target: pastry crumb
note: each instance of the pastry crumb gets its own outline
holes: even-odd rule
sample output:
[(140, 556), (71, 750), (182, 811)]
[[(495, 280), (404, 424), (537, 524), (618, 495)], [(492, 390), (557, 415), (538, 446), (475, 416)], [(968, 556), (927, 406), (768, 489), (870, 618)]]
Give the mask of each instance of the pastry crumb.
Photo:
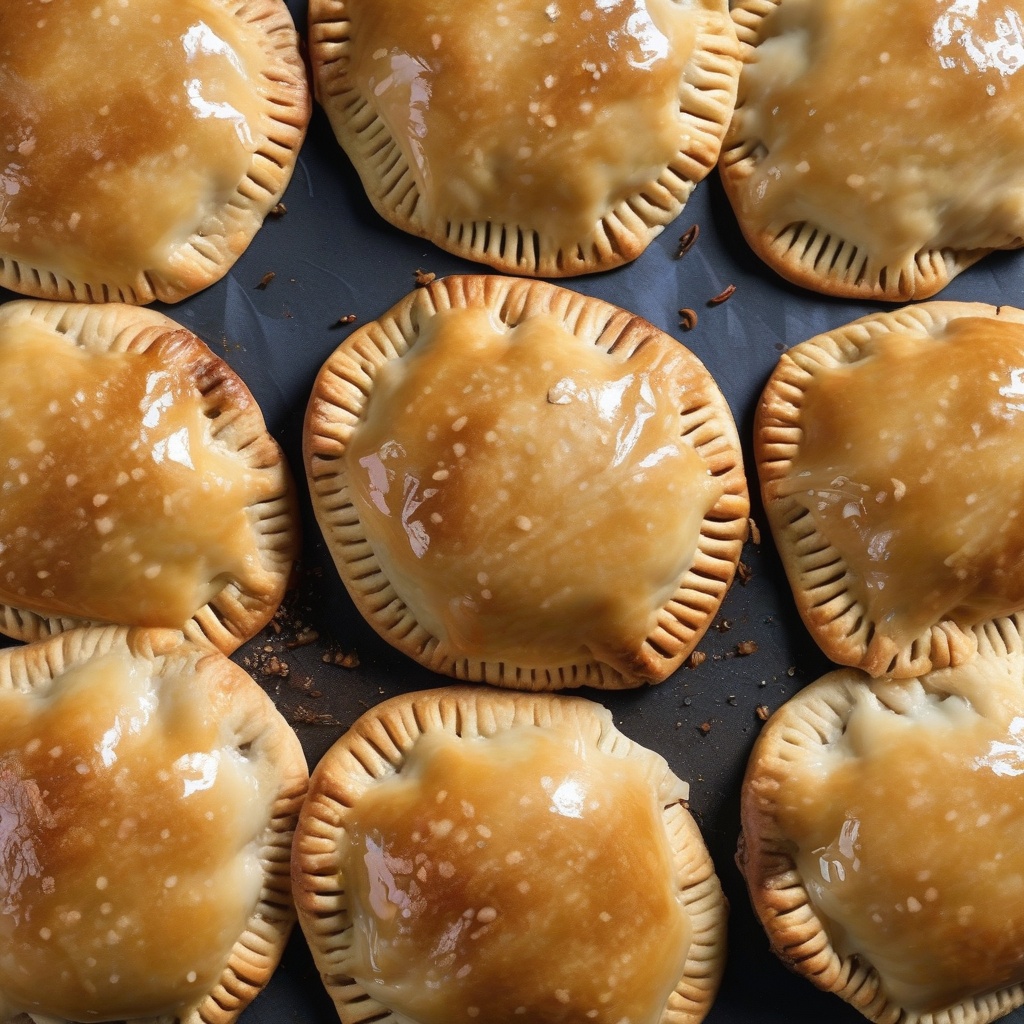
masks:
[(678, 312), (680, 317), (679, 326), (686, 331), (690, 331), (694, 329), (698, 322), (698, 318), (696, 312), (692, 309), (688, 307), (683, 307)]
[(321, 659), (324, 664), (331, 664), (349, 669), (358, 667), (360, 663), (358, 655), (354, 652), (344, 652), (340, 650), (325, 651)]
[(748, 517), (748, 524), (750, 540), (755, 546), (759, 546), (761, 543), (761, 535), (760, 530), (756, 522), (752, 517)]
[(677, 249), (675, 255), (675, 259), (681, 259), (693, 246), (699, 237), (700, 229), (698, 224), (694, 224), (680, 237)]

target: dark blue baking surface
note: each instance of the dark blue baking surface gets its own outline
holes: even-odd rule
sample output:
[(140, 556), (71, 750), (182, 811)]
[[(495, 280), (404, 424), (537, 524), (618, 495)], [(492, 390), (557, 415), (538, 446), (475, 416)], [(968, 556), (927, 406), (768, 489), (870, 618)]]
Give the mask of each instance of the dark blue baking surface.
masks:
[[(856, 1011), (786, 971), (770, 953), (734, 865), (740, 783), (751, 745), (760, 727), (757, 707), (776, 708), (801, 687), (830, 668), (799, 622), (760, 508), (750, 457), (750, 438), (756, 399), (783, 349), (885, 306), (822, 298), (788, 285), (760, 264), (742, 240), (715, 175), (698, 187), (684, 213), (634, 264), (603, 274), (557, 282), (637, 312), (691, 348), (704, 362), (728, 398), (743, 440), (761, 545), (748, 542), (742, 557), (753, 573), (747, 584), (734, 584), (713, 627), (698, 647), (708, 659), (696, 669), (683, 668), (660, 686), (622, 693), (578, 692), (609, 707), (623, 732), (660, 752), (691, 787), (691, 803), (731, 903), (729, 960), (724, 982), (707, 1024), (852, 1024), (863, 1019)], [(288, 191), (284, 216), (269, 219), (226, 279), (183, 303), (160, 309), (194, 331), (237, 370), (255, 394), (299, 481), (305, 536), (297, 589), (289, 596), (290, 624), (281, 634), (268, 630), (236, 655), (275, 698), (288, 720), (319, 715), (332, 724), (295, 724), (311, 766), (359, 714), (388, 695), (447, 683), (395, 652), (364, 624), (338, 581), (309, 509), (301, 458), (301, 429), (307, 398), (319, 366), (354, 326), (338, 326), (339, 318), (354, 313), (357, 324), (374, 319), (412, 289), (418, 267), (437, 275), (488, 272), (388, 226), (373, 210), (318, 108)], [(297, 931), (272, 982), (241, 1018), (242, 1024), (283, 1024), (337, 1020)], [(1024, 253), (993, 255), (958, 277), (939, 298), (1024, 305)], [(694, 223), (700, 226), (699, 240), (684, 258), (674, 259), (680, 235)], [(323, 655), (338, 651), (358, 655), (357, 668), (324, 663)], [(271, 653), (290, 666), (288, 679), (262, 673)], [(317, 632), (317, 641), (296, 647), (296, 618)], [(680, 307), (693, 308), (699, 323), (687, 334), (678, 327)], [(289, 0), (289, 6), (305, 36), (306, 1)], [(737, 288), (729, 300), (712, 308), (707, 301), (731, 284)], [(755, 653), (738, 657), (737, 644), (754, 640)], [(1024, 1010), (1005, 1019), (1024, 1023)], [(0, 301), (18, 297), (0, 289)]]

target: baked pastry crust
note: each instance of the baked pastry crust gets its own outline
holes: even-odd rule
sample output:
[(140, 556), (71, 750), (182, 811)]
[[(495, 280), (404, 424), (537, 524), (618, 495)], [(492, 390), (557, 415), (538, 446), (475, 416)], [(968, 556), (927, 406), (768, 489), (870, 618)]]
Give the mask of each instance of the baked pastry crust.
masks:
[[(42, 10), (32, 0), (10, 0), (0, 13), (0, 36), (6, 40), (0, 68), (4, 84), (0, 106), (0, 286), (34, 297), (73, 301), (176, 302), (220, 280), (244, 250), (288, 185), (310, 116), (311, 101), (296, 30), (283, 0), (149, 0), (126, 7), (111, 0), (68, 0)], [(67, 81), (78, 82), (71, 99)]]
[[(76, 626), (135, 618), (120, 624), (180, 628), (192, 640), (229, 653), (267, 624), (283, 598), (297, 552), (299, 530), (293, 480), (280, 448), (269, 434), (255, 400), (239, 377), (196, 336), (158, 312), (122, 304), (72, 304), (19, 300), (0, 307), (1, 352), (17, 352), (17, 344), (41, 344), (42, 358), (65, 347), (83, 376), (57, 375), (53, 366), (44, 366), (35, 385), (21, 355), (15, 377), (5, 377), (7, 415), (39, 413), (38, 422), (0, 424), (10, 450), (0, 476), (6, 497), (0, 524), (3, 576), (0, 580), (0, 630), (20, 640), (37, 640)], [(173, 569), (181, 586), (162, 583)], [(43, 392), (51, 398), (49, 409), (38, 408)], [(147, 396), (125, 409), (125, 398)], [(122, 534), (139, 526), (135, 540)], [(159, 494), (160, 485), (179, 489)], [(96, 495), (81, 492), (92, 484)], [(181, 611), (181, 621), (167, 621)]]
[[(615, 758), (638, 759), (661, 809), (676, 879), (672, 886), (693, 927), (685, 967), (661, 1017), (661, 1024), (697, 1024), (710, 1008), (720, 982), (725, 956), (726, 902), (698, 828), (681, 801), (687, 791), (661, 758), (618, 733), (606, 708), (581, 698), (503, 692), (482, 688), (450, 687), (392, 698), (365, 714), (326, 754), (312, 776), (310, 793), (300, 817), (293, 853), (293, 886), (299, 918), (323, 979), (343, 1022), (350, 1024), (373, 1016), (384, 1024), (394, 1024), (399, 1018), (344, 972), (353, 938), (353, 924), (343, 867), (347, 824), (361, 798), (377, 784), (395, 777), (419, 739), (441, 733), (465, 738), (496, 737), (523, 726), (561, 730), (581, 750), (591, 746)], [(485, 1006), (480, 1019), (488, 1019)]]
[[(99, 627), (69, 631), (44, 642), (0, 650), (0, 690), (31, 695), (37, 709), (49, 706), (50, 681), (105, 665), (132, 665), (131, 672), (149, 674), (158, 694), (170, 694), (155, 698), (164, 717), (157, 729), (170, 731), (181, 711), (173, 706), (182, 693), (192, 692), (187, 714), (212, 717), (222, 751), (235, 751), (262, 781), (244, 790), (254, 808), (265, 805), (266, 822), (254, 817), (241, 827), (255, 830), (242, 841), (256, 843), (255, 858), (262, 876), (256, 900), (243, 929), (231, 943), (229, 954), (215, 985), (187, 1000), (167, 994), (177, 1010), (145, 1019), (145, 1024), (231, 1024), (268, 982), (280, 959), (295, 919), (288, 862), (296, 821), (309, 782), (306, 761), (297, 737), (264, 693), (243, 670), (218, 653), (192, 644), (174, 631)], [(43, 1020), (64, 1023), (64, 1018), (42, 1014), (41, 1007), (51, 1004), (61, 986), (53, 976), (40, 1004), (18, 1008), (7, 993), (0, 993), (0, 1017), (15, 1024)], [(146, 826), (128, 836), (123, 823), (117, 837), (126, 872), (159, 855)], [(42, 868), (73, 873), (57, 879), (72, 911), (76, 903), (66, 885), (78, 867), (67, 851), (75, 849), (90, 858), (90, 845), (66, 834), (64, 850)], [(159, 752), (154, 748), (154, 762), (137, 764), (124, 758), (120, 735), (103, 737), (109, 748), (104, 763), (115, 753), (124, 771), (158, 772)], [(181, 869), (183, 886), (193, 871), (201, 873), (213, 863), (199, 860), (206, 839), (200, 826), (193, 834), (195, 858)], [(167, 827), (160, 837), (180, 846), (182, 837), (174, 835), (174, 807), (145, 808), (140, 805), (134, 808), (141, 815), (167, 812)], [(126, 978), (136, 969), (127, 943), (118, 954)], [(226, 816), (216, 823), (216, 842), (233, 842)], [(108, 891), (115, 902), (127, 888), (126, 879), (111, 877)], [(178, 765), (166, 769), (178, 781), (202, 770)], [(105, 880), (89, 878), (84, 900), (93, 901)], [(59, 760), (63, 752), (59, 737), (42, 735), (42, 742), (57, 740), (49, 756)], [(78, 731), (69, 730), (63, 745), (80, 751)], [(85, 762), (67, 765), (67, 780), (81, 777)], [(46, 794), (55, 813), (64, 813), (56, 793)], [(117, 903), (116, 908), (133, 915), (140, 907)], [(24, 896), (15, 886), (6, 893), (10, 901)], [(97, 687), (101, 678), (94, 676), (77, 684)], [(12, 800), (18, 797), (7, 779), (4, 790)], [(37, 850), (47, 846), (44, 830), (39, 833)], [(181, 978), (194, 993), (195, 977)], [(82, 965), (82, 978), (89, 979), (91, 967)], [(153, 980), (168, 973), (153, 967)], [(70, 931), (62, 937), (71, 949), (73, 941)], [(153, 723), (134, 722), (143, 732)], [(197, 734), (192, 740), (198, 750), (203, 741)], [(98, 764), (102, 752), (98, 744), (94, 753)], [(74, 1019), (87, 1019), (85, 1007)], [(117, 797), (108, 805), (117, 813)], [(229, 856), (238, 857), (239, 849), (231, 848)], [(13, 763), (8, 750), (4, 765)], [(75, 728), (89, 729), (84, 720)], [(109, 823), (95, 822), (100, 831)], [(23, 829), (32, 832), (27, 818)]]
[[(870, 1020), (890, 1024), (987, 1024), (1024, 1003), (1019, 929), (1012, 924), (1017, 901), (1007, 900), (1001, 883), (1011, 876), (1020, 820), (1017, 787), (1020, 713), (1024, 708), (1024, 620), (1014, 615), (979, 627), (979, 655), (970, 664), (933, 672), (913, 680), (870, 680), (850, 668), (828, 673), (774, 712), (753, 749), (742, 788), (742, 826), (737, 861), (774, 952), (792, 970), (847, 1001)], [(851, 802), (821, 809), (828, 784), (827, 765), (846, 782)], [(796, 833), (811, 817), (831, 835), (838, 815), (847, 823), (826, 846)], [(855, 906), (843, 884), (849, 879), (871, 906)]]
[(458, 255), (519, 275), (558, 277), (608, 269), (634, 259), (679, 214), (695, 185), (714, 167), (733, 106), (738, 70), (735, 33), (723, 0), (639, 0), (623, 6), (585, 2), (532, 4), (497, 13), (487, 4), (460, 8), (455, 21), (443, 3), (407, 9), (405, 1), (383, 7), (355, 0), (311, 0), (309, 37), (316, 92), (376, 211), (394, 225)]
[(1020, 11), (987, 6), (939, 8), (929, 2), (902, 3), (897, 11), (886, 4), (843, 0), (743, 0), (733, 6), (743, 63), (736, 109), (721, 155), (722, 180), (750, 247), (774, 270), (792, 282), (825, 294), (890, 301), (928, 298), (991, 250), (1024, 245), (1024, 185), (1019, 172), (1023, 141), (1017, 120), (1024, 84), (1006, 20)]
[(861, 668), (874, 676), (910, 677), (971, 659), (977, 646), (976, 627), (986, 620), (1017, 611), (1024, 602), (1019, 567), (1024, 551), (1018, 529), (1020, 417), (1019, 377), (1024, 358), (1024, 312), (974, 303), (934, 302), (867, 317), (796, 346), (782, 357), (761, 398), (755, 418), (755, 455), (765, 507), (801, 616), (820, 647), (835, 662)]
[[(376, 321), (353, 333), (325, 363), (314, 387), (305, 423), (304, 454), (313, 506), (339, 572), (359, 610), (386, 640), (430, 669), (460, 678), (531, 691), (586, 685), (614, 689), (664, 679), (680, 664), (711, 623), (734, 574), (747, 528), (748, 500), (739, 444), (727, 404), (699, 359), (645, 321), (606, 303), (546, 283), (495, 277), (450, 277), (415, 291)], [(403, 371), (402, 356), (430, 349), (425, 340), (462, 316), (470, 318), (458, 350), (453, 335), (445, 359), (457, 377), (495, 364), (504, 356), (465, 356), (477, 344), (514, 345), (511, 332), (522, 330), (521, 388), (467, 416), (436, 409), (438, 437), (451, 430), (452, 480), (430, 460), (450, 458), (444, 437), (404, 469), (410, 487), (416, 478), (426, 486), (404, 505), (401, 534), (384, 534), (375, 509), (383, 504), (373, 468), (387, 472), (388, 444), (361, 456), (360, 433), (376, 438), (370, 419), (374, 391)], [(611, 378), (608, 438), (585, 428), (590, 384), (581, 367), (591, 348)], [(635, 476), (623, 469), (633, 444), (654, 445), (645, 425), (647, 417), (664, 430), (665, 442), (644, 465), (658, 465), (667, 451), (694, 484), (690, 491), (675, 473), (656, 485), (637, 460)], [(650, 615), (641, 625), (603, 627), (598, 617), (621, 605), (625, 576), (644, 581), (653, 580), (627, 611), (650, 601)], [(432, 434), (417, 413), (402, 427), (380, 413), (375, 420), (400, 448), (412, 449)], [(647, 505), (691, 547), (675, 547), (646, 533)], [(623, 474), (615, 502), (601, 501), (591, 483), (612, 479), (613, 471)], [(591, 542), (566, 565), (548, 570), (560, 553)], [(436, 582), (454, 580), (456, 571), (471, 576), (438, 597)], [(637, 407), (619, 395), (619, 386), (641, 387)], [(547, 585), (554, 608), (537, 619)], [(579, 598), (557, 604), (563, 586)], [(456, 385), (420, 383), (424, 393)], [(501, 383), (473, 384), (479, 394)]]

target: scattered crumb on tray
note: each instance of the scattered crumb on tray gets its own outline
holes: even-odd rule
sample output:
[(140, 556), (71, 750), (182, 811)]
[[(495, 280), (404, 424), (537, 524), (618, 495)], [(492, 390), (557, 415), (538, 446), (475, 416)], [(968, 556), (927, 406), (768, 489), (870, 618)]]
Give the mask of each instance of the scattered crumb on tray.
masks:
[(681, 259), (693, 246), (696, 242), (699, 236), (700, 228), (698, 224), (694, 224), (680, 237), (677, 249), (675, 255), (675, 259)]

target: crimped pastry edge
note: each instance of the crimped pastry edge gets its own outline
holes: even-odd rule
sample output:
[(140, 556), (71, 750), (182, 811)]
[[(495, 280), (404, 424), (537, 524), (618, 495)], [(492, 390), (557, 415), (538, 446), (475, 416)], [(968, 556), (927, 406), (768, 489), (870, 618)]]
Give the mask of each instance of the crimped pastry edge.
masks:
[(316, 97), (325, 110), (338, 140), (355, 167), (371, 204), (380, 216), (405, 232), (428, 239), (448, 252), (511, 274), (557, 278), (603, 271), (633, 261), (665, 227), (681, 213), (693, 189), (715, 167), (735, 101), (739, 69), (735, 32), (727, 10), (693, 12), (700, 22), (694, 51), (681, 77), (679, 103), (685, 139), (674, 159), (656, 177), (606, 213), (586, 238), (579, 238), (574, 246), (544, 247), (536, 230), (491, 221), (453, 222), (439, 216), (435, 222), (425, 220), (416, 181), (400, 144), (347, 75), (350, 32), (346, 0), (311, 0), (309, 8), (309, 46)]
[(412, 292), (381, 317), (350, 335), (326, 361), (315, 382), (306, 415), (303, 450), (313, 509), (342, 580), (361, 613), (384, 639), (429, 669), (464, 680), (524, 690), (548, 690), (585, 686), (611, 690), (664, 680), (676, 669), (704, 635), (731, 584), (747, 532), (749, 502), (738, 436), (725, 398), (695, 355), (692, 359), (704, 378), (703, 394), (682, 415), (683, 432), (725, 487), (725, 492), (704, 518), (693, 563), (658, 616), (657, 623), (638, 654), (637, 672), (628, 677), (595, 658), (546, 667), (467, 659), (428, 632), (412, 614), (388, 580), (363, 531), (350, 496), (343, 456), (348, 438), (362, 416), (378, 372), (389, 359), (399, 358), (416, 343), (421, 319), (449, 308), (488, 308), (510, 326), (540, 312), (556, 317), (566, 330), (625, 361), (641, 344), (679, 344), (644, 320), (617, 307), (546, 282), (491, 276), (468, 275), (445, 278)]
[[(738, 216), (739, 227), (754, 253), (783, 278), (801, 287), (831, 296), (891, 302), (928, 299), (940, 291), (957, 275), (994, 250), (990, 248), (972, 249), (937, 248), (923, 249), (894, 264), (882, 264), (869, 253), (824, 227), (807, 221), (780, 221), (759, 232)], [(734, 209), (739, 208), (735, 200), (757, 165), (768, 153), (761, 139), (739, 137), (735, 115), (722, 146), (719, 164), (722, 183)], [(739, 0), (732, 9), (743, 66), (754, 61), (763, 22), (784, 0)], [(742, 106), (741, 88), (736, 110)]]
[(949, 301), (936, 301), (871, 315), (806, 341), (783, 354), (765, 387), (755, 413), (754, 454), (765, 510), (801, 617), (820, 648), (834, 662), (862, 669), (870, 675), (908, 678), (971, 660), (977, 649), (980, 626), (969, 626), (948, 618), (933, 624), (909, 644), (899, 648), (890, 638), (879, 635), (865, 605), (851, 591), (846, 560), (817, 528), (798, 496), (781, 493), (800, 443), (800, 402), (806, 386), (816, 373), (856, 361), (862, 348), (874, 338), (909, 330), (938, 335), (949, 322), (967, 316), (1006, 320), (1024, 324), (1024, 311), (1012, 307)]
[[(242, 934), (238, 937), (219, 981), (210, 993), (178, 1014), (134, 1019), (120, 1024), (232, 1024), (268, 982), (280, 960), (295, 921), (290, 875), (290, 857), (297, 818), (308, 788), (308, 768), (299, 740), (266, 694), (245, 671), (219, 653), (194, 644), (177, 631), (106, 626), (75, 629), (40, 642), (0, 650), (0, 689), (30, 692), (68, 669), (110, 652), (124, 652), (156, 663), (175, 658), (195, 659), (196, 672), (208, 676), (205, 684), (231, 692), (231, 714), (236, 717), (237, 743), (277, 764), (278, 787), (259, 853), (264, 879), (258, 900)], [(31, 1024), (35, 1019), (31, 1014), (17, 1014), (8, 1024)], [(57, 1018), (60, 1024), (74, 1024)]]
[[(67, 339), (68, 343), (88, 350), (143, 352), (168, 332), (188, 336), (197, 390), (212, 421), (211, 436), (253, 470), (270, 475), (275, 493), (250, 508), (251, 527), (258, 536), (264, 586), (261, 590), (244, 589), (232, 580), (181, 628), (189, 639), (229, 654), (265, 626), (279, 606), (292, 573), (299, 546), (299, 522), (294, 481), (281, 450), (268, 432), (257, 402), (242, 380), (191, 331), (159, 312), (121, 303), (87, 304), (61, 303), (24, 299), (0, 305), (0, 326), (14, 327), (22, 322), (37, 325)], [(0, 603), (0, 632), (22, 641), (40, 640), (79, 626), (103, 624), (83, 618), (44, 615), (22, 607)]]
[[(824, 991), (838, 995), (875, 1024), (988, 1024), (1024, 1004), (1024, 984), (1011, 985), (935, 1011), (919, 1011), (906, 1008), (887, 998), (875, 969), (857, 956), (840, 956), (830, 942), (825, 925), (815, 911), (792, 855), (792, 844), (781, 832), (773, 813), (774, 793), (800, 756), (810, 757), (841, 736), (858, 692), (873, 681), (854, 669), (837, 669), (810, 684), (774, 712), (755, 743), (745, 773), (741, 794), (741, 827), (736, 858), (754, 910), (766, 932), (773, 953), (791, 970)], [(1024, 655), (1024, 617), (1016, 615), (995, 620), (979, 630), (979, 656), (996, 660)], [(926, 689), (945, 692), (940, 681), (923, 676), (894, 682), (896, 686), (924, 685)], [(940, 679), (954, 668), (931, 673)]]
[(229, 201), (207, 215), (175, 250), (166, 271), (142, 267), (131, 280), (118, 283), (100, 279), (92, 280), (67, 276), (59, 266), (34, 265), (0, 252), (0, 286), (30, 297), (69, 302), (145, 304), (156, 301), (175, 303), (219, 281), (230, 270), (282, 196), (290, 180), (310, 120), (312, 104), (305, 68), (299, 49), (299, 37), (284, 0), (208, 0), (256, 31), (265, 63), (258, 78), (263, 110), (258, 124), (249, 125), (258, 143), (248, 168)]
[[(380, 1024), (402, 1024), (398, 1018), (338, 967), (351, 941), (351, 923), (341, 866), (346, 816), (368, 787), (397, 773), (419, 736), (439, 730), (460, 736), (489, 736), (519, 725), (570, 725), (605, 754), (625, 758), (652, 753), (617, 730), (607, 709), (584, 698), (548, 694), (514, 693), (485, 688), (451, 686), (393, 697), (361, 716), (324, 756), (311, 778), (310, 791), (299, 819), (292, 859), (293, 891), (300, 924), (342, 1024), (354, 1024), (371, 1019)], [(679, 781), (659, 755), (648, 759), (648, 778), (663, 807), (663, 819), (672, 854), (680, 901), (692, 920), (693, 938), (685, 968), (661, 1018), (661, 1024), (698, 1024), (711, 1007), (720, 983), (725, 961), (727, 903), (698, 827), (678, 798)]]

